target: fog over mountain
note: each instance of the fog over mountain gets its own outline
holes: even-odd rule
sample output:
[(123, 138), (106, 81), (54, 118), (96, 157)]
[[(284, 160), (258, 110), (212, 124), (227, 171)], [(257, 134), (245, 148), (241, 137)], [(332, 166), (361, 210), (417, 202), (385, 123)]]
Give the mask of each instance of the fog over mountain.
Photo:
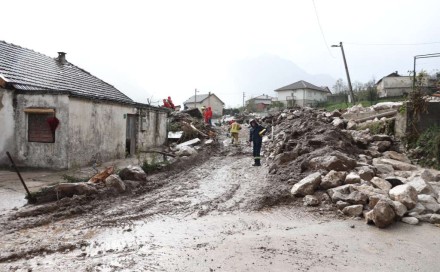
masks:
[(275, 89), (285, 86), (300, 80), (304, 80), (318, 86), (328, 86), (330, 89), (336, 81), (336, 79), (326, 74), (318, 74), (314, 75), (308, 73), (291, 61), (274, 55), (263, 55), (255, 58), (249, 58), (236, 62), (234, 65), (231, 73), (236, 87), (246, 92), (246, 97), (249, 98), (253, 96), (257, 96), (263, 94), (267, 94), (275, 96)]

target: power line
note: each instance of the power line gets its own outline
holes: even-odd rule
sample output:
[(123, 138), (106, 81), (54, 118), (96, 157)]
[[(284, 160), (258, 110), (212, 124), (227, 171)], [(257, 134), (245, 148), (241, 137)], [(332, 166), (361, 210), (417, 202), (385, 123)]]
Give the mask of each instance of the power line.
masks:
[(324, 32), (321, 25), (318, 14), (316, 6), (314, 0), (312, 0), (312, 1), (314, 8), (315, 13), (317, 20), (318, 25), (324, 42), (328, 52), (332, 58), (335, 58), (332, 54), (325, 37)]
[(361, 43), (343, 42), (346, 44), (362, 46), (412, 46), (425, 45), (440, 44), (440, 42), (431, 42), (413, 43)]

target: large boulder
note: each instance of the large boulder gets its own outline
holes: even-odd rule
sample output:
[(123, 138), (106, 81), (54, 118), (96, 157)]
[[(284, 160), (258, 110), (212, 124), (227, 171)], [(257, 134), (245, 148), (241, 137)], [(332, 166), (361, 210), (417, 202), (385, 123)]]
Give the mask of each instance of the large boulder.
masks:
[(357, 204), (361, 204), (363, 205), (367, 203), (368, 201), (368, 195), (358, 191), (354, 186), (349, 184), (350, 185), (345, 185), (330, 189), (327, 190), (327, 192), (331, 198), (333, 203), (338, 203), (336, 202), (340, 201), (346, 202), (353, 205)]
[(378, 174), (387, 175), (392, 174), (394, 173), (394, 169), (391, 165), (385, 164), (376, 164), (375, 166)]
[(127, 180), (142, 181), (146, 181), (147, 179), (146, 173), (145, 173), (141, 167), (129, 165), (121, 170), (118, 175), (119, 175), (122, 180)]
[(126, 186), (125, 184), (119, 176), (115, 174), (113, 174), (111, 175), (105, 179), (105, 185), (110, 188), (113, 188), (120, 193), (125, 192), (126, 190)]
[(344, 207), (342, 210), (343, 213), (348, 216), (360, 216), (362, 213), (363, 209), (363, 205), (359, 204), (357, 205), (352, 205)]
[(414, 187), (418, 193), (419, 194), (425, 194), (430, 195), (434, 197), (437, 197), (437, 195), (432, 186), (421, 177), (415, 177), (408, 182), (406, 183)]
[(411, 164), (396, 160), (392, 159), (382, 158), (376, 158), (374, 159), (373, 160), (373, 165), (380, 164), (388, 164), (390, 165), (395, 169), (393, 170), (409, 171), (417, 170), (417, 166)]
[(392, 201), (392, 207), (395, 213), (398, 217), (402, 217), (406, 214), (407, 210), (407, 207), (403, 204), (398, 201)]
[(383, 153), (383, 157), (391, 159), (396, 160), (407, 163), (411, 163), (411, 162), (406, 155), (399, 153), (395, 151), (387, 151)]
[(309, 162), (309, 166), (313, 169), (324, 169), (329, 171), (333, 170), (338, 171), (347, 171), (353, 169), (356, 165), (356, 160), (353, 159), (340, 152), (334, 152), (332, 155), (316, 157), (310, 160)]
[(377, 177), (373, 177), (370, 181), (374, 186), (380, 189), (385, 191), (389, 191), (392, 187), (392, 186), (387, 180)]
[(418, 196), (418, 202), (423, 205), (426, 209), (426, 213), (427, 212), (435, 213), (440, 210), (440, 205), (436, 200), (435, 198), (430, 195), (421, 194), (419, 195)]
[(346, 177), (347, 173), (344, 171), (339, 171), (331, 170), (328, 174), (323, 177), (321, 182), (320, 187), (324, 189), (328, 189), (340, 186), (342, 185)]
[(402, 185), (400, 185), (393, 188), (389, 191), (389, 195), (392, 200), (398, 201), (405, 205), (408, 209), (411, 209), (415, 207), (418, 200), (417, 197), (417, 192), (415, 188), (410, 185), (406, 184)]
[(298, 196), (312, 195), (315, 191), (319, 185), (321, 181), (321, 174), (318, 172), (314, 172), (316, 173), (311, 174), (303, 179), (297, 183), (292, 187), (291, 192), (293, 195)]
[(394, 222), (396, 216), (394, 211), (392, 207), (387, 201), (383, 200), (379, 200), (379, 201), (372, 210), (368, 212), (365, 214), (365, 218), (367, 221), (367, 223), (373, 222), (376, 226), (380, 228), (384, 228), (390, 225)]

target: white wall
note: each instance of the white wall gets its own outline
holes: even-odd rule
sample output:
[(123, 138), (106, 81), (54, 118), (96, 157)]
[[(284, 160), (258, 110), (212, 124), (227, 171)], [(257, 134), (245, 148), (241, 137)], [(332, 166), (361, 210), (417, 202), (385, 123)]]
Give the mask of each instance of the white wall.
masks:
[[(201, 102), (197, 102), (195, 106), (201, 110), (202, 106), (205, 106), (206, 108), (210, 106), (213, 112), (213, 116), (216, 117), (222, 116), (223, 114), (223, 110), (224, 104), (218, 99), (214, 96), (213, 95), (209, 98), (207, 98)], [(186, 103), (185, 106), (189, 108), (188, 109), (194, 108), (194, 102), (188, 102), (190, 103)]]
[(401, 96), (406, 93), (410, 92), (412, 89), (413, 82), (412, 81), (412, 77), (406, 76), (402, 76), (400, 77), (391, 77), (383, 78), (381, 82), (377, 85), (377, 90), (379, 98), (380, 97), (384, 97)]
[[(68, 167), (68, 154), (69, 122), (69, 99), (67, 95), (61, 94), (57, 95), (49, 94), (18, 94), (15, 115), (15, 129), (16, 151), (15, 157), (17, 158), (18, 163), (31, 167), (50, 168), (60, 169)], [(55, 143), (28, 142), (28, 115), (23, 111), (27, 108), (35, 108), (51, 108), (55, 109), (55, 116), (59, 119), (60, 123), (55, 133)]]
[(90, 165), (96, 160), (104, 162), (115, 159), (120, 159), (125, 157), (126, 130), (126, 114), (135, 114), (136, 110), (133, 106), (100, 102), (77, 98), (70, 98), (69, 113), (69, 167)]
[(314, 105), (318, 102), (323, 102), (327, 100), (327, 93), (319, 91), (307, 89), (298, 89), (296, 90), (289, 90), (277, 91), (278, 95), (278, 100), (286, 105), (293, 95), (295, 102), (296, 105), (301, 107)]
[[(142, 116), (139, 122), (139, 130), (138, 137), (137, 146), (139, 150), (145, 151), (152, 147), (160, 146), (166, 143), (167, 137), (167, 112), (161, 111), (151, 108), (143, 108), (140, 110)], [(141, 122), (144, 117), (145, 122)]]
[(14, 113), (13, 104), (13, 92), (0, 88), (0, 122), (1, 126), (0, 131), (0, 165), (10, 165), (8, 157), (7, 159), (6, 151), (10, 151), (11, 155), (15, 155), (16, 148), (15, 147), (15, 139), (14, 135), (15, 127)]

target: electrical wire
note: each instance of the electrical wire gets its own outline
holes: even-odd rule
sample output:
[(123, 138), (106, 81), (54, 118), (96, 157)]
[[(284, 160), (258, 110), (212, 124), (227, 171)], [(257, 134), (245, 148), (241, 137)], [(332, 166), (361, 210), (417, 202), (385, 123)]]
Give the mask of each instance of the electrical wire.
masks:
[(358, 43), (348, 42), (344, 42), (344, 44), (347, 44), (361, 46), (414, 46), (425, 45), (440, 44), (440, 42), (432, 42), (414, 43), (382, 43), (384, 44), (378, 43)]
[(326, 47), (328, 52), (332, 58), (335, 58), (331, 52), (330, 48), (329, 47), (325, 37), (324, 32), (321, 25), (318, 14), (315, 2), (314, 0), (312, 0), (312, 1), (314, 8), (315, 13), (317, 20), (318, 25), (324, 42), (325, 46)]

